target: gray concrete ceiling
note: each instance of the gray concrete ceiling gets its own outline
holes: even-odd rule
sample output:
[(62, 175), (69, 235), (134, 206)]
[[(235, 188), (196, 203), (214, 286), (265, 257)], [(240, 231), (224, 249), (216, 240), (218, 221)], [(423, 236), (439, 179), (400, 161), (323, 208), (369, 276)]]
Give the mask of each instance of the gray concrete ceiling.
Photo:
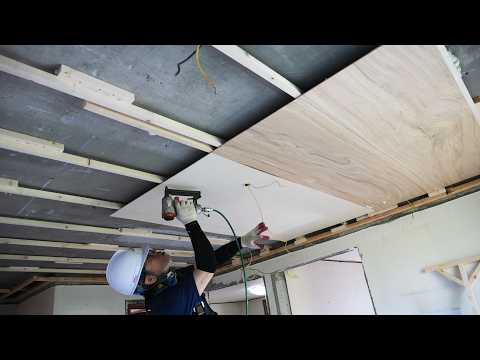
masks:
[[(227, 140), (261, 120), (292, 100), (289, 96), (213, 48), (205, 45), (201, 50), (202, 64), (216, 84), (216, 95), (201, 76), (192, 59), (182, 65), (180, 74), (176, 77), (177, 63), (194, 51), (194, 46), (161, 45), (157, 46), (106, 46), (0, 45), (0, 54), (50, 72), (63, 64), (135, 93), (135, 104)], [(63, 143), (67, 152), (170, 177), (201, 158), (204, 153), (178, 143), (158, 137), (81, 109), (81, 100), (30, 82), (0, 72), (0, 128)], [(23, 186), (125, 203), (129, 202), (154, 187), (153, 183), (0, 149), (0, 176), (17, 180)], [(246, 50), (304, 90), (308, 90), (372, 50), (373, 46), (321, 45), (242, 45)], [(166, 233), (187, 235), (169, 227), (111, 218), (112, 210), (19, 196), (0, 194), (0, 216), (5, 216), (110, 227), (147, 227)], [(0, 224), (0, 237), (7, 237), (72, 242), (122, 244), (134, 246), (144, 242), (174, 249), (191, 249), (190, 244), (167, 241)], [(1, 245), (0, 253), (107, 258), (112, 254), (108, 252)], [(471, 77), (478, 76), (478, 48), (461, 48), (454, 48)], [(0, 273), (0, 288), (9, 288), (34, 275), (28, 273)], [(42, 262), (1, 260), (0, 266), (20, 265), (25, 266), (60, 267), (65, 265)], [(467, 86), (477, 92), (479, 82), (468, 80)], [(99, 265), (77, 265), (83, 268), (95, 268)]]

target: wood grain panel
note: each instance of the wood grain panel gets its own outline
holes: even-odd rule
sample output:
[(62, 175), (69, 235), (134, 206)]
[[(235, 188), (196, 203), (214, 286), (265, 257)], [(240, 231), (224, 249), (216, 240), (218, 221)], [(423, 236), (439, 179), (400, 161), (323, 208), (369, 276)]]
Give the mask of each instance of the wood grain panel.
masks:
[(384, 209), (417, 196), (437, 190), (480, 173), (480, 129), (473, 102), (459, 76), (447, 62), (445, 48), (441, 46), (382, 46), (308, 92), (220, 147), (215, 153), (279, 177), (311, 187), (375, 210)]

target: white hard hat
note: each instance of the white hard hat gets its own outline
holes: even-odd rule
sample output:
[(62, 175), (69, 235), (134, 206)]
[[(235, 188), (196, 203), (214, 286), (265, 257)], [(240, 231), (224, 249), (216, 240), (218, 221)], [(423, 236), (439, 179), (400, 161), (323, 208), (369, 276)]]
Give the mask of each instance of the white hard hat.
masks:
[(133, 295), (137, 286), (145, 261), (148, 255), (149, 250), (148, 246), (141, 249), (129, 249), (116, 251), (110, 260), (107, 266), (106, 273), (107, 281), (114, 290), (124, 295)]

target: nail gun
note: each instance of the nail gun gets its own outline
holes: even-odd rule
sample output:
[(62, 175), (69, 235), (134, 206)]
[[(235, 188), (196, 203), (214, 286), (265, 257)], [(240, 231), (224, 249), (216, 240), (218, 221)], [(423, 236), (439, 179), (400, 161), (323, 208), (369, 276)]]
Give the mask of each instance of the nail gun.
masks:
[(198, 199), (202, 197), (200, 191), (181, 190), (171, 189), (165, 186), (165, 192), (164, 196), (162, 200), (162, 218), (168, 221), (174, 220), (177, 215), (175, 209), (173, 196), (180, 196), (194, 199), (193, 200), (194, 204), (198, 211), (202, 208), (197, 202)]

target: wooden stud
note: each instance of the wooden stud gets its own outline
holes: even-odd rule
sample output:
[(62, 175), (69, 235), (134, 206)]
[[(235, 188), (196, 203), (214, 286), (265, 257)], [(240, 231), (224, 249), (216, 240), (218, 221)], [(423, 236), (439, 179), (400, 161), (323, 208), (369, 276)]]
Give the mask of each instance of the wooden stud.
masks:
[(480, 315), (480, 306), (477, 301), (473, 285), (469, 280), (464, 264), (459, 264), (458, 266), (463, 281), (463, 285), (467, 290), (467, 297), (473, 308), (476, 315)]
[(8, 297), (14, 294), (30, 285), (32, 283), (36, 281), (36, 276), (33, 276), (33, 277), (21, 283), (12, 289), (7, 293), (1, 296), (0, 295), (0, 300), (6, 299)]
[(428, 193), (429, 198), (430, 197), (434, 197), (446, 194), (446, 190), (445, 188), (441, 188), (441, 189)]
[(301, 96), (301, 90), (288, 80), (266, 65), (238, 46), (234, 45), (211, 45), (216, 49), (240, 64), (278, 88), (294, 98)]
[(471, 274), (469, 280), (472, 285), (473, 286), (476, 282), (478, 279), (480, 275), (480, 261), (477, 265), (477, 266), (473, 272)]
[(10, 266), (8, 267), (0, 267), (0, 272), (18, 272), (39, 273), (43, 272), (50, 273), (68, 273), (89, 274), (105, 274), (106, 272), (105, 270), (87, 269), (79, 269), (57, 268), (52, 268), (32, 267)]
[(71, 68), (65, 65), (60, 65), (60, 67), (56, 69), (55, 73), (59, 79), (65, 82), (68, 86), (84, 88), (96, 93), (101, 97), (112, 98), (113, 100), (125, 102), (129, 104), (133, 103), (135, 100), (135, 94), (98, 79)]
[[(60, 248), (84, 250), (92, 250), (101, 251), (114, 252), (118, 250), (124, 250), (130, 247), (122, 247), (118, 245), (110, 244), (88, 243), (77, 243), (53, 241), (41, 240), (24, 239), (8, 238), (0, 238), (0, 244), (15, 245), (25, 246), (44, 247)], [(191, 257), (194, 255), (193, 251), (181, 250), (172, 250), (157, 248), (164, 251), (173, 257)], [(154, 248), (156, 246), (150, 245)]]
[(360, 221), (365, 219), (369, 217), (368, 216), (370, 215), (366, 214), (364, 215), (363, 215), (359, 217), (358, 217), (354, 220), (359, 221)]
[(398, 205), (394, 205), (394, 206), (389, 207), (378, 211), (370, 212), (367, 217), (368, 218), (377, 217), (375, 216), (379, 215), (390, 212), (390, 211), (398, 208)]
[(68, 257), (46, 256), (31, 255), (4, 254), (0, 254), (0, 260), (5, 260), (28, 261), (42, 261), (53, 262), (61, 264), (108, 264), (109, 259), (80, 258)]
[(159, 136), (165, 138), (172, 140), (208, 153), (213, 151), (213, 147), (209, 145), (182, 135), (169, 131), (150, 123), (132, 117), (95, 104), (90, 102), (85, 101), (83, 105), (83, 109), (122, 123), (126, 125), (134, 127), (147, 132), (151, 135)]
[(91, 198), (71, 195), (62, 193), (40, 190), (19, 186), (17, 181), (4, 178), (0, 178), (0, 192), (23, 196), (39, 198), (76, 204), (106, 208), (119, 210), (124, 204)]
[(294, 245), (300, 245), (307, 242), (308, 241), (306, 237), (305, 236), (301, 236), (296, 238), (294, 243), (296, 244)]
[(438, 271), (438, 269), (447, 268), (456, 266), (460, 264), (464, 264), (463, 265), (475, 262), (480, 261), (480, 256), (468, 256), (470, 257), (466, 257), (459, 259), (435, 265), (425, 267), (423, 271), (428, 272)]
[(36, 286), (32, 287), (32, 288), (25, 291), (23, 291), (19, 294), (13, 299), (12, 299), (14, 303), (19, 303), (27, 299), (33, 295), (37, 294), (43, 291), (52, 286), (51, 283), (49, 283), (43, 282), (45, 283), (41, 283)]
[(448, 279), (462, 286), (463, 286), (463, 281), (455, 276), (449, 273), (448, 273), (446, 269), (441, 269), (440, 267), (437, 271), (443, 276)]
[[(172, 235), (155, 233), (147, 229), (136, 228), (132, 229), (124, 228), (110, 228), (76, 224), (62, 223), (38, 220), (27, 219), (23, 218), (5, 217), (0, 216), (0, 223), (5, 224), (35, 227), (56, 229), (61, 230), (95, 233), (116, 235), (123, 236), (121, 235), (139, 237), (152, 238), (164, 240), (179, 241), (183, 242), (190, 241), (190, 238), (183, 236)], [(209, 239), (212, 244), (222, 245), (230, 241), (226, 239), (210, 237)]]
[(157, 183), (163, 182), (164, 178), (158, 175), (145, 172), (117, 165), (63, 152), (63, 144), (60, 144), (4, 129), (0, 129), (0, 147), (9, 150), (31, 155), (68, 163), (83, 167), (94, 169), (115, 174)]
[(107, 283), (105, 276), (90, 276), (88, 277), (84, 276), (80, 277), (76, 276), (72, 277), (42, 276), (37, 276), (37, 280), (35, 281), (42, 282), (65, 283), (100, 283), (102, 282)]
[(268, 245), (264, 245), (264, 246), (260, 252), (260, 255), (266, 255), (270, 253), (271, 251), (271, 247)]
[[(49, 262), (53, 262), (59, 264), (108, 264), (110, 259), (86, 258), (69, 257), (47, 256), (30, 255), (20, 254), (0, 254), (0, 260), (28, 261), (36, 261), (43, 262), (41, 261)], [(185, 262), (172, 262), (172, 265), (176, 267), (185, 266), (189, 264)]]
[(343, 224), (338, 226), (331, 229), (330, 228), (330, 232), (335, 233), (337, 233), (343, 231), (347, 228), (347, 223), (343, 223)]
[(65, 81), (65, 76), (59, 71), (59, 76), (54, 75), (31, 66), (27, 65), (4, 56), (0, 56), (0, 71), (22, 78), (84, 100), (107, 108), (115, 111), (153, 124), (164, 129), (216, 147), (220, 146), (224, 140), (163, 116), (144, 109), (122, 100), (122, 101), (111, 96), (105, 96), (105, 93), (94, 91), (91, 86), (83, 86), (74, 81)]

